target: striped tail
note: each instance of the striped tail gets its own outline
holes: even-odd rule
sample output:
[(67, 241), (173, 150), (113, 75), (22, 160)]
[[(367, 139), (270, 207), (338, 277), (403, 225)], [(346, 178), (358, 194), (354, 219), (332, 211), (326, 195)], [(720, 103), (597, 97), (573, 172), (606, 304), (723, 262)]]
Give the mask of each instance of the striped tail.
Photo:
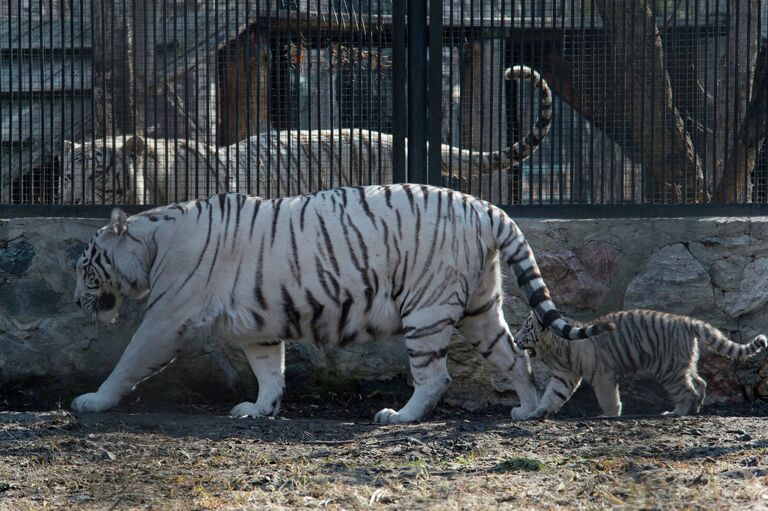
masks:
[[(485, 173), (500, 169), (507, 169), (519, 164), (529, 157), (538, 149), (551, 126), (553, 107), (552, 93), (550, 87), (538, 72), (527, 66), (519, 65), (506, 69), (505, 75), (506, 80), (522, 80), (532, 81), (533, 86), (540, 92), (541, 96), (540, 116), (531, 130), (521, 141), (516, 142), (511, 146), (497, 151), (485, 152), (472, 151), (464, 149), (451, 148), (453, 161), (461, 161), (466, 165), (466, 169), (472, 168), (472, 163), (480, 160), (481, 170)], [(447, 170), (456, 170), (454, 169), (443, 169), (445, 175)]]
[(699, 327), (699, 337), (715, 352), (723, 356), (736, 360), (747, 358), (760, 351), (768, 345), (768, 338), (764, 335), (758, 335), (749, 344), (741, 344), (734, 342), (725, 336), (722, 332), (708, 324), (702, 322)]
[(602, 322), (582, 327), (577, 327), (568, 323), (562, 316), (551, 299), (548, 288), (544, 282), (532, 251), (524, 236), (515, 223), (503, 212), (491, 206), (498, 214), (503, 225), (499, 227), (497, 239), (502, 258), (514, 271), (518, 284), (524, 293), (530, 306), (544, 328), (549, 328), (560, 337), (571, 340), (588, 338), (601, 333), (615, 329), (615, 324), (610, 322)]

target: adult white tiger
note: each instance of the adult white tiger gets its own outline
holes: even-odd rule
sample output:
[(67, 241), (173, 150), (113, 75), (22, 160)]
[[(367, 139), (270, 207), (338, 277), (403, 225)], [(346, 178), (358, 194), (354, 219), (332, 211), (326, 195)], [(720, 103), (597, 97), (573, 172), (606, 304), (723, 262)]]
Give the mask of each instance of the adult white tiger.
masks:
[(437, 403), (450, 380), (446, 365), (446, 350), (454, 327), (512, 380), (525, 412), (534, 410), (538, 401), (526, 355), (516, 347), (502, 313), (500, 258), (512, 267), (529, 303), (543, 323), (566, 338), (583, 338), (612, 328), (607, 323), (575, 329), (561, 318), (542, 279), (529, 245), (515, 223), (500, 209), (484, 201), (447, 189), (416, 185), (393, 185), (334, 189), (301, 196), (269, 200), (237, 194), (224, 194), (149, 211), (129, 218), (119, 209), (114, 210), (109, 224), (97, 232), (77, 264), (76, 302), (103, 321), (113, 321), (125, 296), (148, 297), (144, 319), (115, 369), (95, 393), (81, 395), (71, 405), (77, 411), (100, 411), (112, 407), (139, 382), (171, 361), (182, 350), (185, 337), (193, 330), (210, 329), (215, 337), (237, 344), (243, 349), (259, 382), (258, 400), (234, 406), (232, 415), (264, 416), (277, 414), (283, 392), (284, 339), (310, 338), (320, 343), (342, 345), (404, 334), (416, 391), (401, 410), (384, 409), (375, 415), (376, 423), (417, 422)]
[[(95, 203), (118, 204), (161, 204), (204, 197), (222, 191), (236, 191), (254, 193), (267, 198), (277, 198), (335, 187), (392, 183), (393, 135), (369, 130), (344, 128), (308, 130), (271, 130), (221, 148), (198, 141), (179, 139), (158, 139), (137, 135), (121, 137), (119, 145), (109, 139), (97, 139), (95, 148), (114, 147), (116, 151), (115, 165), (98, 165), (67, 165), (66, 169), (73, 169), (75, 179), (83, 179), (78, 173), (85, 172), (87, 183), (96, 183), (87, 188), (84, 199), (80, 185), (74, 187), (74, 195), (68, 192), (64, 196), (64, 201), (89, 202), (91, 189), (95, 188)], [(472, 182), (476, 191), (482, 178), (485, 190), (489, 181), (498, 179), (498, 172), (507, 170), (523, 161), (535, 152), (550, 129), (552, 114), (552, 92), (544, 79), (534, 70), (526, 66), (515, 66), (505, 71), (506, 80), (528, 80), (541, 94), (540, 115), (531, 130), (522, 140), (498, 151), (481, 151), (462, 149), (446, 144), (441, 145), (442, 173), (446, 183), (453, 179), (460, 180), (461, 191), (469, 191), (467, 183)], [(95, 145), (80, 146), (79, 154), (85, 153)], [(125, 180), (125, 176), (135, 177), (137, 185), (131, 188), (132, 179)]]

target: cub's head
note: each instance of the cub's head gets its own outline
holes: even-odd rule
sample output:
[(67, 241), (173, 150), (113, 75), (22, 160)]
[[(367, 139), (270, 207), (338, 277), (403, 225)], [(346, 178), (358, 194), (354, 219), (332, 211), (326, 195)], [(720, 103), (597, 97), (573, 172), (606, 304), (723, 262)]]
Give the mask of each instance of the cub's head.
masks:
[(527, 351), (530, 356), (534, 358), (541, 355), (548, 347), (548, 329), (542, 326), (539, 320), (532, 311), (529, 316), (514, 335), (515, 342), (520, 349)]
[(74, 295), (75, 303), (87, 312), (104, 322), (110, 322), (115, 319), (124, 298), (129, 292), (130, 285), (128, 285), (124, 269), (119, 268), (116, 260), (119, 255), (121, 239), (127, 231), (127, 214), (116, 207), (112, 212), (109, 224), (98, 231), (92, 238), (76, 265), (77, 275)]
[(108, 137), (80, 143), (64, 141), (64, 152), (62, 160), (62, 204), (121, 204), (137, 202), (134, 190), (142, 188), (141, 183), (134, 183), (134, 159), (128, 154), (121, 151), (124, 143), (124, 137)]

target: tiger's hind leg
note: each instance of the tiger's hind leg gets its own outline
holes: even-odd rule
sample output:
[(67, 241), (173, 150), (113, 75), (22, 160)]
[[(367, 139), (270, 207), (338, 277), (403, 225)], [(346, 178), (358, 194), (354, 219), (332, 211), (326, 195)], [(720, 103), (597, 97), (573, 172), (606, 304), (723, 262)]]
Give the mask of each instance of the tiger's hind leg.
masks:
[(514, 342), (513, 337), (504, 318), (500, 298), (490, 297), (476, 307), (470, 307), (460, 323), (459, 330), (465, 337), (482, 355), (486, 359), (497, 367), (511, 382), (520, 401), (520, 406), (513, 409), (512, 414), (513, 418), (526, 416), (537, 408), (539, 402), (537, 392), (533, 380), (529, 357), (527, 353), (518, 349)]
[(249, 345), (243, 348), (252, 369), (258, 381), (258, 396), (256, 402), (243, 402), (237, 405), (231, 410), (230, 415), (234, 417), (248, 416), (253, 417), (275, 416), (279, 411), (284, 389), (284, 375), (285, 361), (284, 342), (281, 341), (275, 344), (260, 345), (260, 344)]
[(449, 318), (434, 320), (440, 317), (439, 311), (426, 310), (412, 313), (402, 323), (414, 386), (414, 393), (404, 407), (397, 411), (387, 408), (380, 411), (374, 416), (374, 423), (385, 424), (417, 422), (433, 409), (444, 393), (451, 380), (447, 368), (447, 350), (455, 321)]
[(694, 385), (698, 394), (698, 402), (696, 406), (695, 412), (696, 414), (700, 413), (703, 404), (706, 397), (706, 393), (707, 385), (706, 381), (697, 374), (693, 378)]
[(686, 373), (682, 377), (664, 385), (676, 405), (673, 411), (663, 413), (662, 415), (667, 415), (682, 416), (695, 413), (700, 406), (701, 398), (697, 390), (697, 383), (692, 379), (690, 374)]
[(593, 387), (604, 417), (616, 417), (621, 416), (622, 408), (622, 404), (620, 398), (619, 387), (618, 383), (611, 378), (604, 378), (593, 382)]

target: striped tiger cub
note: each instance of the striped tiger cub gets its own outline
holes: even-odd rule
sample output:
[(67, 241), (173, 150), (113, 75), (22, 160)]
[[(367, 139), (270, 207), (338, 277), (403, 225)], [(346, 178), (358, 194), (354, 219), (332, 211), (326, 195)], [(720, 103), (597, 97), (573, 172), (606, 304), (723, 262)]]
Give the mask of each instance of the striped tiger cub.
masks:
[(698, 375), (697, 368), (701, 344), (721, 355), (734, 359), (743, 359), (753, 355), (768, 345), (766, 336), (758, 335), (750, 344), (742, 345), (730, 340), (716, 328), (703, 321), (688, 317), (647, 310), (629, 310), (606, 315), (596, 321), (615, 323), (616, 329), (586, 340), (564, 342), (531, 314), (515, 335), (516, 343), (533, 357), (541, 359), (552, 369), (552, 376), (537, 409), (526, 413), (518, 413), (516, 418), (525, 419), (543, 417), (557, 412), (578, 387), (583, 379), (594, 388), (600, 406), (605, 416), (620, 416), (622, 409), (618, 386), (618, 378), (629, 375), (641, 375), (654, 378), (666, 388), (675, 405), (674, 410), (664, 415), (685, 415), (699, 412), (706, 395), (706, 382)]
[[(90, 202), (113, 204), (160, 204), (204, 197), (223, 191), (250, 193), (266, 198), (278, 198), (336, 187), (392, 183), (393, 135), (369, 130), (344, 128), (335, 129), (267, 131), (231, 145), (219, 148), (194, 140), (153, 138), (136, 135), (121, 137), (119, 145), (104, 138), (97, 140), (96, 147), (109, 147), (116, 151), (115, 165), (75, 165), (80, 159), (66, 164), (66, 174), (87, 183), (85, 194), (79, 184), (65, 190), (64, 201), (77, 204)], [(445, 144), (441, 146), (443, 182), (452, 186), (451, 180), (459, 180), (457, 188), (468, 192), (467, 184), (483, 175), (483, 189), (489, 189), (488, 179), (497, 179), (498, 172), (507, 170), (523, 161), (535, 152), (550, 129), (552, 116), (552, 94), (548, 85), (537, 72), (526, 66), (516, 66), (505, 70), (507, 80), (528, 80), (541, 94), (540, 117), (527, 135), (511, 146), (498, 151), (472, 151)], [(78, 154), (86, 155), (91, 145), (86, 144)], [(480, 186), (475, 182), (472, 190)]]
[(135, 385), (171, 361), (182, 350), (191, 333), (202, 331), (243, 348), (259, 383), (257, 401), (240, 403), (231, 410), (233, 416), (269, 416), (278, 413), (284, 386), (284, 339), (308, 339), (333, 348), (404, 335), (415, 389), (410, 401), (398, 411), (387, 408), (377, 413), (374, 420), (381, 424), (419, 421), (436, 405), (450, 381), (445, 357), (454, 327), (513, 382), (524, 414), (534, 410), (538, 402), (526, 354), (516, 347), (502, 312), (501, 264), (509, 265), (540, 322), (567, 339), (587, 338), (613, 326), (602, 322), (586, 327), (573, 327), (563, 319), (553, 303), (524, 235), (504, 211), (489, 203), (449, 189), (407, 184), (333, 189), (300, 196), (269, 200), (231, 193), (159, 208), (129, 217), (115, 208), (110, 223), (95, 234), (77, 264), (75, 303), (104, 322), (114, 320), (125, 297), (148, 298), (143, 319), (120, 361), (98, 391), (75, 398), (72, 407), (80, 411), (101, 411), (116, 405)]

